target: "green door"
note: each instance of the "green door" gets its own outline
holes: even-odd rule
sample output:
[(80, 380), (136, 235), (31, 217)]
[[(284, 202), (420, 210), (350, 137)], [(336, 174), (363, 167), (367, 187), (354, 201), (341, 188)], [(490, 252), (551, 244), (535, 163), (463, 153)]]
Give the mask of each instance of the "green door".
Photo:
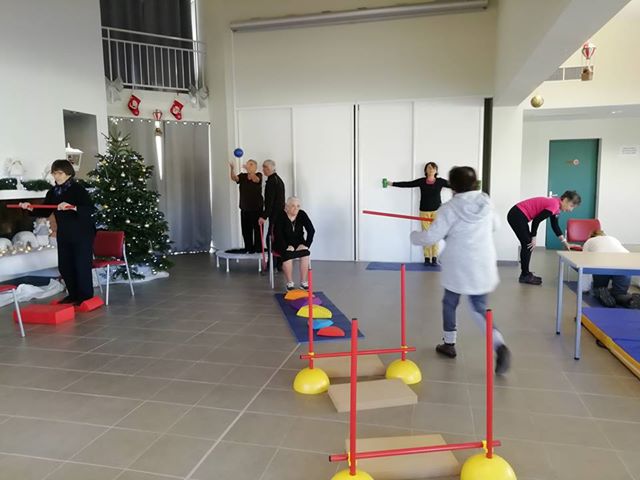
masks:
[[(595, 218), (595, 212), (597, 189), (597, 174), (599, 151), (599, 139), (582, 139), (578, 140), (550, 140), (549, 151), (548, 189), (553, 196), (560, 196), (565, 190), (576, 190), (582, 198), (582, 204), (569, 213), (561, 213), (559, 222), (563, 232), (566, 230), (566, 223), (569, 218)], [(549, 225), (546, 231), (546, 249), (560, 249), (562, 246)]]

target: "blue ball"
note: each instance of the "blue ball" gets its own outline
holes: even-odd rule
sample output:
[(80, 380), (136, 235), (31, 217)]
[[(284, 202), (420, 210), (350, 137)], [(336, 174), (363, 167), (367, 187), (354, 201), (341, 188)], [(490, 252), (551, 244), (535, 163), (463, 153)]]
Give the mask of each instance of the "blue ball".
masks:
[(244, 153), (242, 149), (240, 148), (236, 148), (233, 152), (233, 153), (236, 158), (240, 158), (242, 157)]

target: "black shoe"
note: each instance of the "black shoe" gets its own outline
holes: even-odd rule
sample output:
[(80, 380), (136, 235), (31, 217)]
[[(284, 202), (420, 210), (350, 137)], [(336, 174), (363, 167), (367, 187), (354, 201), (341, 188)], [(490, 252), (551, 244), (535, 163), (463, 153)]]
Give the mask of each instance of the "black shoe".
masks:
[(455, 344), (444, 343), (436, 346), (436, 352), (450, 358), (454, 358), (458, 355), (455, 348)]
[(594, 289), (594, 294), (605, 307), (612, 308), (616, 307), (616, 302), (615, 298), (611, 295), (610, 291), (605, 287)]
[(504, 345), (500, 345), (496, 351), (496, 360), (495, 373), (498, 375), (502, 375), (508, 371), (510, 367), (511, 359), (511, 353), (509, 349)]
[(519, 283), (526, 284), (537, 285), (541, 285), (542, 281), (541, 277), (536, 276), (531, 273), (529, 273), (525, 275), (520, 275), (519, 279)]

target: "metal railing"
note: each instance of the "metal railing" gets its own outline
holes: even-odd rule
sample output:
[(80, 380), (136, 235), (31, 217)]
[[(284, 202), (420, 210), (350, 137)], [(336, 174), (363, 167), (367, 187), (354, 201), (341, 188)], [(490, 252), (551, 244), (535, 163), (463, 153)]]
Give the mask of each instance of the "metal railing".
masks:
[(123, 86), (130, 88), (185, 92), (193, 89), (197, 90), (205, 85), (204, 72), (205, 49), (203, 42), (182, 38), (107, 27), (102, 27), (102, 34), (105, 75), (111, 81), (121, 80)]

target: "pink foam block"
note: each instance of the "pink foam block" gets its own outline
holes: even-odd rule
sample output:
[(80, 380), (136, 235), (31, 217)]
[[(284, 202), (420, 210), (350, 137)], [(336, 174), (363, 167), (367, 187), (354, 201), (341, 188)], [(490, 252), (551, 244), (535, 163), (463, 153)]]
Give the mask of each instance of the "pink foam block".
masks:
[[(73, 305), (67, 304), (52, 305), (38, 304), (33, 304), (21, 308), (21, 315), (23, 323), (32, 324), (58, 324), (70, 321), (75, 318), (75, 312)], [(14, 310), (13, 317), (15, 322), (17, 322), (17, 315)]]

